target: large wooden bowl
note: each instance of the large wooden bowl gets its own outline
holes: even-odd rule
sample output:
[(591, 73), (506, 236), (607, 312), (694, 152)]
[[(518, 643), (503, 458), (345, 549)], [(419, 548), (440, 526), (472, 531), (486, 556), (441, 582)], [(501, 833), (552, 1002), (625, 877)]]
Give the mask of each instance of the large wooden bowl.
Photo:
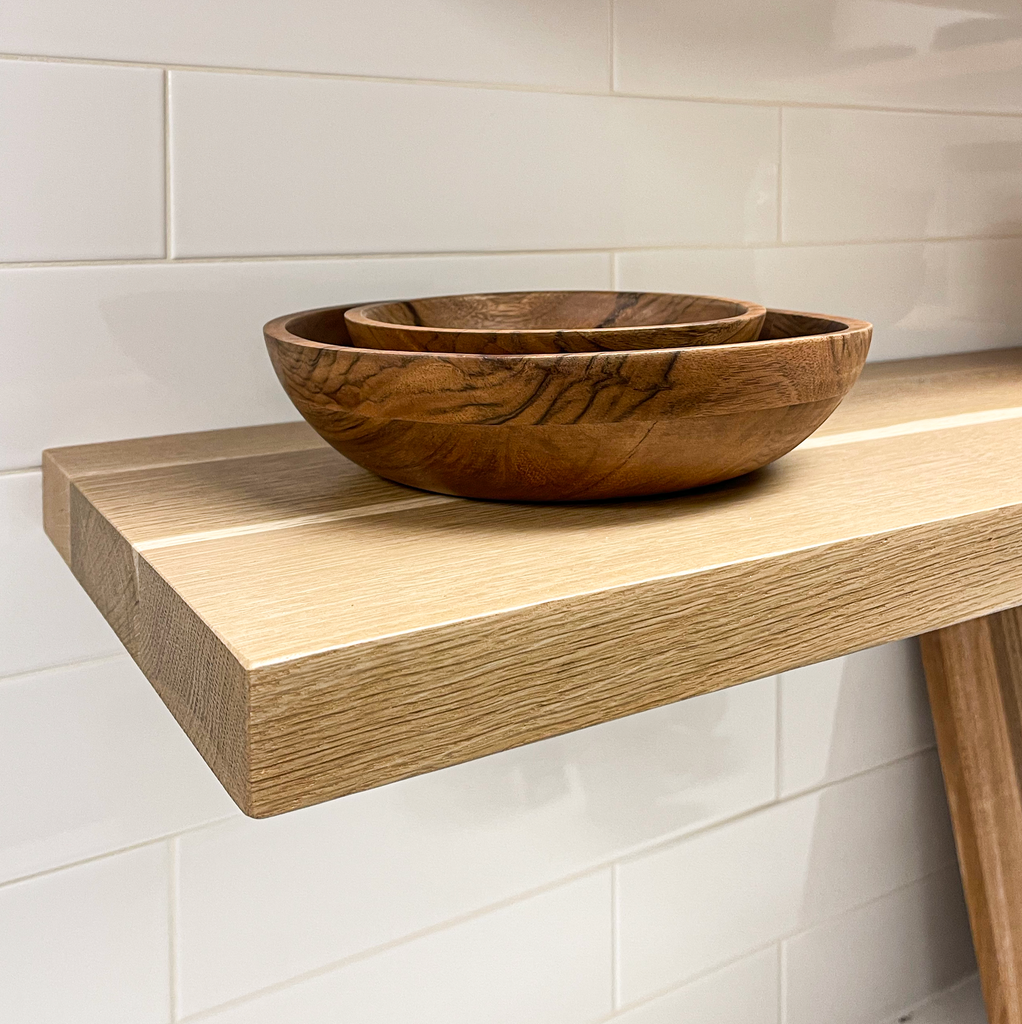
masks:
[(703, 344), (711, 345), (752, 340), (759, 336), (766, 310), (757, 304), (715, 297), (658, 293), (601, 291), (535, 291), (444, 296), (350, 307), (345, 315), (354, 345), (375, 349), (490, 354), (520, 354), (645, 349)]
[(762, 340), (747, 343), (641, 351), (512, 356), (386, 351), (352, 347), (341, 306), (283, 316), (266, 325), (265, 338), (276, 373), (295, 406), (320, 435), (345, 456), (385, 478), (421, 489), (478, 498), (538, 501), (570, 501), (648, 495), (714, 483), (756, 470), (790, 451), (830, 415), (858, 377), (868, 352), (872, 328), (866, 322), (773, 310), (767, 313)]

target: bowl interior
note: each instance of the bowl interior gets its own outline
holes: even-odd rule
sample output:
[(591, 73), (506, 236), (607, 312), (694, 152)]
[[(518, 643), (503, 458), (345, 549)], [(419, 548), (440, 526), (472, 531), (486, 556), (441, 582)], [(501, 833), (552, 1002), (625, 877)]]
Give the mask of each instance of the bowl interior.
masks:
[[(356, 347), (350, 335), (344, 313), (356, 306), (340, 306), (299, 314), (287, 321), (286, 328), (289, 333), (299, 338), (320, 344)], [(847, 330), (849, 326), (847, 322), (805, 314), (768, 309), (759, 340), (778, 340), (841, 332)], [(386, 305), (407, 305), (404, 303), (389, 303)], [(592, 353), (579, 353), (580, 358)]]
[(384, 325), (427, 327), (436, 330), (469, 331), (552, 331), (647, 327), (699, 323), (736, 317), (748, 313), (749, 307), (741, 302), (713, 297), (659, 293), (599, 291), (552, 291), (548, 292), (516, 292), (446, 296), (373, 304), (361, 308), (361, 316)]
[(849, 322), (807, 314), (776, 310), (768, 310), (758, 340), (779, 340), (838, 333), (848, 330), (850, 326)]

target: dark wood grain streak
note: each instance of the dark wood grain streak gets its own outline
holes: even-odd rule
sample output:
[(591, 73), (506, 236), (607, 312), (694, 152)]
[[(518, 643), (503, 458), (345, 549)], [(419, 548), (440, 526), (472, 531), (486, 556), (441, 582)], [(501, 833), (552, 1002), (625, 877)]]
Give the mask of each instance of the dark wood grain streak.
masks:
[(348, 307), (345, 318), (355, 343), (362, 348), (483, 354), (542, 354), (723, 344), (757, 339), (766, 311), (758, 304), (709, 296), (660, 293), (598, 291), (543, 291), (444, 296)]
[[(343, 307), (278, 318), (265, 327), (266, 342), (277, 376), (300, 413), (332, 446), (357, 463), (392, 481), (442, 493), (489, 499), (550, 501), (587, 500), (663, 493), (715, 483), (758, 469), (791, 450), (825, 420), (858, 378), (868, 352), (871, 325), (772, 310), (765, 320), (766, 341), (639, 351), (510, 356), (361, 349), (348, 345)], [(334, 338), (328, 343), (294, 333)]]

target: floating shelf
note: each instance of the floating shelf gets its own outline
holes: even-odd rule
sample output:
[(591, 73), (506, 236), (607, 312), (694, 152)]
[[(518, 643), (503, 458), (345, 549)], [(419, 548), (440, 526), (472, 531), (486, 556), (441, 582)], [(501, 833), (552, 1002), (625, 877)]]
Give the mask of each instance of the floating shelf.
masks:
[(1022, 604), (1022, 348), (959, 356), (870, 365), (851, 395), (819, 432), (774, 466), (750, 477), (686, 496), (578, 506), (527, 506), (475, 502), (414, 491), (376, 478), (335, 454), (305, 424), (286, 424), (55, 449), (44, 456), (45, 518), (49, 535), (150, 681), (242, 810), (265, 817), (777, 672)]

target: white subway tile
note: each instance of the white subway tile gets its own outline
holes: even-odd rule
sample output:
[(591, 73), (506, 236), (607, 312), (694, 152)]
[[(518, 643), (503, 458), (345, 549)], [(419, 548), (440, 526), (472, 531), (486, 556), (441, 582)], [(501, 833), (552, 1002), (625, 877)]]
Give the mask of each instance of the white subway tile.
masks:
[[(924, 1002), (909, 1008), (911, 1024), (988, 1024), (979, 978), (974, 975), (957, 985), (928, 999)], [(884, 1024), (907, 1024), (904, 1012), (900, 1012)]]
[(146, 841), (239, 812), (137, 668), (125, 657), (0, 681), (0, 779), (6, 780), (0, 787), (0, 881), (35, 873)]
[(547, 93), (289, 77), (174, 72), (171, 77), (174, 252), (177, 256), (577, 249), (646, 245), (736, 244), (776, 238), (777, 113), (769, 108)]
[(736, 962), (614, 1018), (615, 1024), (779, 1024), (779, 982), (778, 947), (774, 946)]
[(575, 1024), (601, 1019), (611, 1010), (611, 924), (609, 871), (605, 871), (421, 938), (206, 1018), (210, 1024), (334, 1024), (339, 1021), (378, 1024), (411, 1021), (421, 1024)]
[(602, 91), (609, 89), (609, 23), (606, 0), (522, 0), (496, 4), (483, 0), (388, 0), (381, 2), (295, 0), (260, 4), (256, 12), (246, 0), (208, 0), (200, 5), (176, 3), (143, 5), (127, 0), (84, 0), (41, 4), (31, 0), (7, 0), (0, 8), (0, 48), (4, 52), (104, 58), (178, 64), (340, 73), (358, 75), (542, 85)]
[(1018, 345), (1018, 325), (1022, 317), (1022, 277), (1015, 270), (1022, 261), (1022, 239), (994, 239), (936, 242), (780, 247), (739, 250), (672, 250), (618, 254), (618, 285), (628, 289), (657, 289), (729, 294), (782, 308), (798, 309), (866, 319), (876, 325), (870, 359), (885, 360)]
[(193, 833), (180, 839), (180, 966), (184, 1009), (195, 1012), (579, 872), (662, 837), (683, 832), (771, 800), (774, 792), (775, 681), (769, 678), (261, 822), (240, 819)]
[(795, 242), (821, 242), (1022, 234), (1022, 119), (1009, 118), (809, 108), (791, 108), (783, 113), (783, 240)]
[(616, 87), (641, 94), (773, 100), (1010, 112), (1022, 110), (1022, 67), (1018, 21), (1009, 5), (983, 10), (966, 5), (923, 5), (900, 0), (801, 0), (781, 5), (742, 0), (725, 3), (666, 3), (661, 0), (629, 0), (615, 4)]
[(148, 257), (164, 255), (163, 73), (154, 69), (123, 68), (9, 60), (0, 61), (0, 261), (67, 260)]
[(781, 677), (780, 775), (782, 795), (829, 783), (896, 759), (934, 744), (933, 726), (916, 639), (908, 639), (785, 673)]
[(167, 852), (164, 845), (145, 848), (0, 888), (0, 1020), (17, 1024), (162, 1024), (170, 1020), (168, 878)]
[(765, 301), (760, 297), (768, 294), (764, 270), (764, 254), (772, 250), (746, 248), (742, 249), (676, 249), (650, 250), (618, 253), (614, 256), (617, 287), (630, 290), (660, 290), (686, 293), (727, 295), (754, 301)]
[(626, 1002), (643, 997), (921, 877), (955, 858), (937, 756), (928, 752), (790, 801), (620, 865), (618, 873), (619, 940), (622, 1000)]
[(0, 305), (6, 317), (0, 344), (6, 370), (0, 377), (0, 469), (37, 465), (44, 447), (299, 418), (273, 374), (261, 337), (263, 322), (288, 311), (356, 300), (491, 289), (609, 287), (611, 266), (607, 254), (586, 254), (303, 261), (0, 269)]
[(971, 937), (956, 863), (945, 869), (855, 911), (803, 933), (785, 943), (786, 1014), (784, 1024), (873, 1024), (903, 1009), (932, 992), (945, 988), (975, 969)]
[(41, 474), (37, 471), (0, 476), (0, 677), (60, 664), (115, 654), (122, 650), (121, 644), (71, 573), (42, 529)]

